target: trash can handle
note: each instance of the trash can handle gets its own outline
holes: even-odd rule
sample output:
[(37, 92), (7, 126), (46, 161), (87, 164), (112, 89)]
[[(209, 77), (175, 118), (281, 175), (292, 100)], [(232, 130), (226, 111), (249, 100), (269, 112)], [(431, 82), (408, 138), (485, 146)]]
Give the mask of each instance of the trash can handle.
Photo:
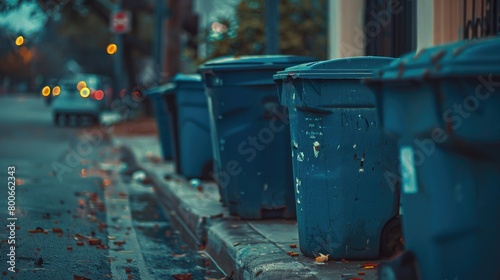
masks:
[(297, 110), (301, 111), (308, 112), (316, 114), (323, 114), (321, 115), (333, 114), (334, 112), (335, 111), (331, 108), (322, 107), (318, 106), (302, 105), (298, 105), (300, 106), (296, 106)]
[(211, 72), (207, 72), (202, 74), (205, 81), (205, 85), (209, 88), (222, 85), (222, 80), (215, 75), (215, 73)]

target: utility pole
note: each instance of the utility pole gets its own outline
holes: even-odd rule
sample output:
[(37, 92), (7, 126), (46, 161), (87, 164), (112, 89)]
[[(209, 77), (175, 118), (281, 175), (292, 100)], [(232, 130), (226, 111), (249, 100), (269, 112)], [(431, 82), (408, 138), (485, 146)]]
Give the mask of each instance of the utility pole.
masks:
[(153, 56), (155, 68), (155, 81), (157, 85), (162, 82), (162, 74), (165, 70), (165, 64), (164, 66), (165, 58), (165, 42), (166, 38), (165, 33), (165, 19), (168, 10), (167, 3), (168, 0), (156, 0), (155, 19), (154, 45), (153, 48)]
[(181, 13), (181, 1), (175, 0), (167, 0), (169, 6), (170, 16), (167, 21), (166, 29), (165, 56), (165, 69), (168, 76), (172, 76), (176, 74), (180, 71), (180, 34), (183, 15)]
[(265, 54), (279, 54), (279, 32), (278, 27), (279, 17), (278, 8), (279, 0), (265, 0), (265, 31), (266, 43)]
[[(124, 71), (124, 65), (123, 60), (124, 56), (124, 52), (123, 35), (118, 33), (114, 35), (114, 42), (117, 47), (117, 53), (113, 55), (114, 61), (114, 73), (115, 79), (114, 77), (116, 89), (113, 91), (120, 93), (123, 89), (127, 90), (129, 88), (128, 81), (128, 77)], [(122, 0), (117, 0), (112, 10), (115, 12), (122, 10)]]

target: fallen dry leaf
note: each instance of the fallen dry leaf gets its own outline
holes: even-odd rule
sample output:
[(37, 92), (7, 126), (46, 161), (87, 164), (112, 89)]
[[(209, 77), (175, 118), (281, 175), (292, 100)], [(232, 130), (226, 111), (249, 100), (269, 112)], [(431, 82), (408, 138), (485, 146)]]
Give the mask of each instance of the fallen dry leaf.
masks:
[(74, 280), (92, 280), (88, 278), (87, 277), (81, 276), (75, 274), (74, 276)]
[(287, 254), (290, 256), (294, 257), (299, 256), (299, 253), (295, 252), (288, 252)]
[(38, 227), (35, 229), (28, 230), (29, 233), (44, 233), (44, 229), (40, 227)]
[(52, 231), (55, 233), (63, 233), (63, 230), (59, 228), (52, 228)]
[(290, 244), (289, 247), (292, 248), (297, 248), (297, 245), (295, 244)]
[(364, 269), (373, 269), (377, 267), (379, 265), (376, 263), (365, 263), (360, 266), (360, 267)]
[(101, 245), (101, 240), (97, 238), (89, 238), (88, 241), (88, 245)]
[(127, 242), (123, 240), (119, 241), (116, 241), (112, 243), (117, 246), (121, 246)]
[(173, 275), (174, 279), (179, 280), (192, 280), (193, 278), (192, 279), (192, 274), (190, 273), (186, 273), (188, 274), (179, 274)]
[(74, 234), (74, 239), (77, 240), (86, 240), (90, 238), (90, 237), (79, 234)]
[(327, 262), (328, 260), (328, 258), (329, 254), (325, 255), (324, 255), (321, 253), (318, 254), (321, 256), (316, 257), (315, 260), (316, 263)]
[(43, 262), (43, 258), (39, 257), (39, 258), (35, 263), (36, 266), (42, 266)]

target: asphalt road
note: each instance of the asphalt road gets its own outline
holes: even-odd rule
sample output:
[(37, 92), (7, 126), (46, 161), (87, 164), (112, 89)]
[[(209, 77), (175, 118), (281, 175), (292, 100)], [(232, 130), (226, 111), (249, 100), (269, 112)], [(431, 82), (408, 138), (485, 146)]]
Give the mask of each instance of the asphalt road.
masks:
[(0, 231), (0, 279), (175, 279), (174, 275), (185, 274), (186, 279), (204, 279), (208, 272), (213, 277), (218, 275), (217, 271), (206, 267), (204, 259), (195, 251), (189, 251), (178, 232), (171, 225), (163, 210), (159, 207), (152, 187), (120, 173), (127, 168), (122, 160), (121, 151), (111, 145), (109, 137), (98, 127), (55, 127), (52, 123), (50, 111), (41, 98), (16, 95), (12, 96), (0, 96), (0, 220), (5, 226), (5, 231)]

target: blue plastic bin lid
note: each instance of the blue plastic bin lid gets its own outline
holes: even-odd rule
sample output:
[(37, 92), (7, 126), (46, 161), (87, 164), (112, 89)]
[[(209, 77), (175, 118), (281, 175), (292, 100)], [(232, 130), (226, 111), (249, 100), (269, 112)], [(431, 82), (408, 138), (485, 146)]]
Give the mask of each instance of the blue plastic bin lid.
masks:
[(202, 76), (199, 74), (177, 74), (172, 80), (176, 85), (177, 87), (181, 88), (186, 88), (203, 89), (204, 87), (202, 80)]
[(233, 71), (238, 70), (261, 69), (273, 69), (280, 70), (287, 67), (307, 62), (316, 61), (317, 59), (305, 56), (285, 55), (255, 55), (251, 56), (226, 56), (213, 59), (206, 62), (199, 68), (199, 72), (218, 71)]
[(202, 82), (202, 78), (200, 74), (177, 74), (173, 79), (172, 81), (175, 82), (185, 82), (200, 83)]
[(365, 56), (363, 57), (355, 57), (335, 59), (309, 63), (293, 66), (279, 72), (273, 76), (274, 80), (278, 80), (287, 79), (288, 77), (304, 79), (360, 79), (374, 76), (374, 72), (383, 66), (385, 66), (395, 60), (394, 58), (386, 57)]
[(436, 46), (429, 48), (403, 56), (400, 61), (392, 63), (378, 72), (375, 81), (396, 81), (449, 78), (474, 77), (478, 75), (500, 75), (500, 38), (487, 39), (468, 41), (464, 41), (443, 45)]
[(153, 97), (165, 94), (172, 94), (175, 89), (176, 85), (173, 83), (170, 82), (156, 87), (151, 88), (145, 91), (146, 95)]

